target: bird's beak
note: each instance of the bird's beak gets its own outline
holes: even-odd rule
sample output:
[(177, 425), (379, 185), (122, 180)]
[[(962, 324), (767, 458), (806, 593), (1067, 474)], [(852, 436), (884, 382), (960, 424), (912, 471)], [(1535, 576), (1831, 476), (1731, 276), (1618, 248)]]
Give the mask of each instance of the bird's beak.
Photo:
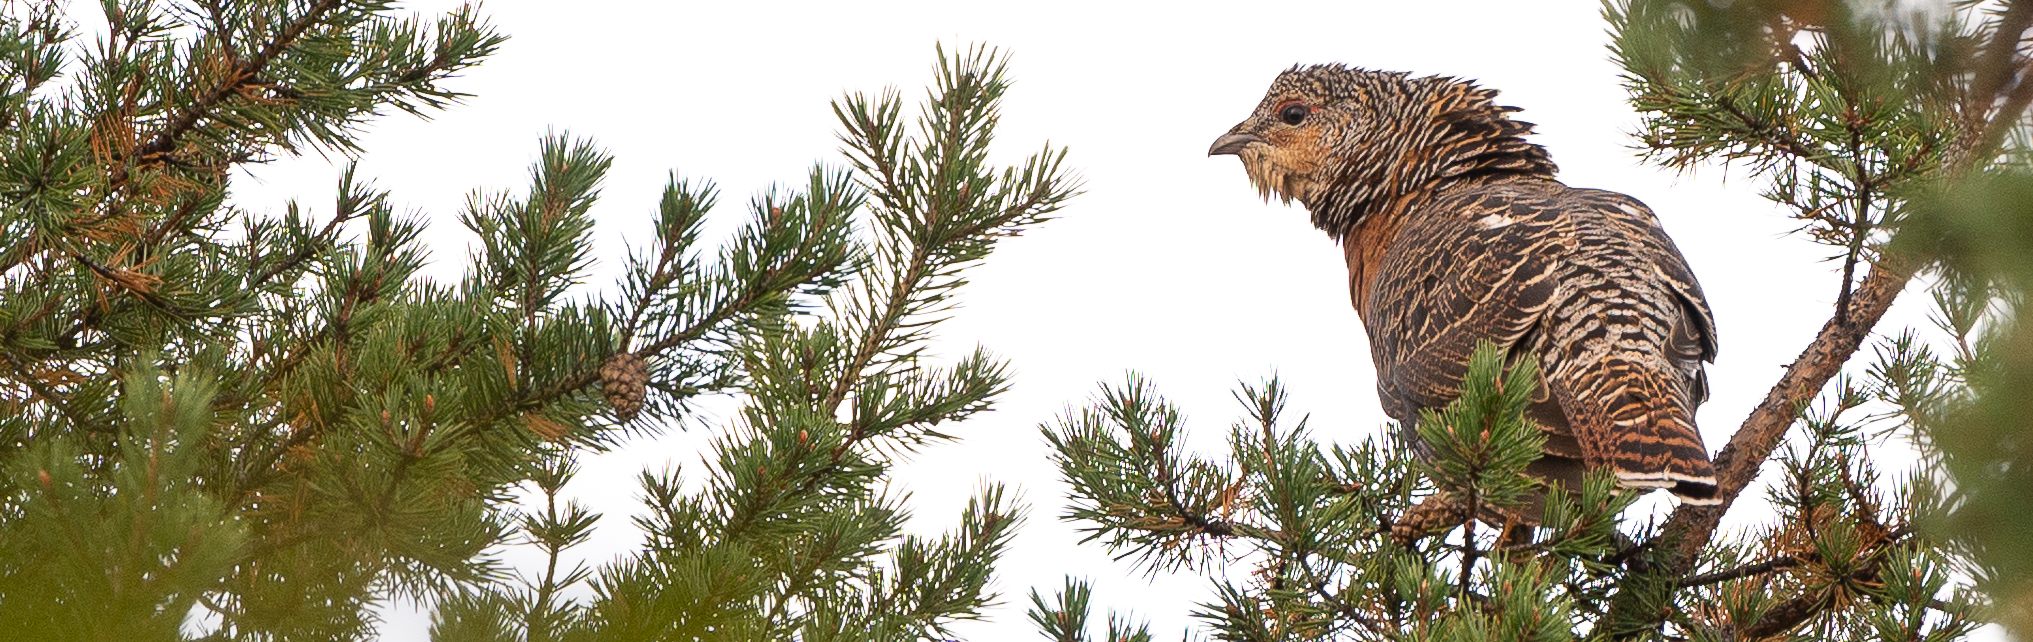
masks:
[(1254, 135), (1243, 133), (1229, 133), (1222, 136), (1215, 141), (1208, 152), (1209, 156), (1220, 155), (1238, 155), (1248, 144), (1265, 142), (1260, 138)]

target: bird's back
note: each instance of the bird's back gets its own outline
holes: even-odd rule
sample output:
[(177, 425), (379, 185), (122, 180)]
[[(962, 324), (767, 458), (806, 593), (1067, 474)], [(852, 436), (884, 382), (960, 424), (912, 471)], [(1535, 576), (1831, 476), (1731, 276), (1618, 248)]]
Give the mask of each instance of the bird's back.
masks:
[(1577, 488), (1583, 470), (1597, 465), (1613, 468), (1624, 486), (1665, 487), (1693, 502), (1714, 497), (1714, 475), (1694, 421), (1694, 408), (1707, 396), (1702, 364), (1716, 353), (1712, 318), (1693, 275), (1651, 212), (1637, 200), (1609, 191), (1572, 189), (1549, 179), (1533, 178), (1457, 186), (1401, 213), (1399, 223), (1377, 228), (1383, 238), (1350, 237), (1350, 269), (1379, 376), (1379, 392), (1387, 412), (1409, 429), (1421, 408), (1440, 408), (1457, 398), (1469, 355), (1479, 339), (1488, 339), (1541, 362), (1542, 387), (1529, 414), (1547, 430), (1546, 455), (1532, 471)]

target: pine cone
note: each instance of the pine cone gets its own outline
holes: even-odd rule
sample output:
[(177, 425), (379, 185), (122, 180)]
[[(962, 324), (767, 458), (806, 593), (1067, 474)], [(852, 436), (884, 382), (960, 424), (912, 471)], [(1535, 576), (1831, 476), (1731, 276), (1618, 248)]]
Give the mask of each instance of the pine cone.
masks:
[(620, 421), (625, 422), (632, 420), (642, 409), (648, 381), (647, 362), (642, 358), (634, 354), (623, 352), (614, 355), (604, 362), (599, 371), (604, 395)]
[(1408, 546), (1419, 538), (1448, 530), (1462, 522), (1465, 510), (1459, 499), (1451, 493), (1444, 491), (1428, 497), (1410, 508), (1391, 526), (1392, 538), (1401, 545)]

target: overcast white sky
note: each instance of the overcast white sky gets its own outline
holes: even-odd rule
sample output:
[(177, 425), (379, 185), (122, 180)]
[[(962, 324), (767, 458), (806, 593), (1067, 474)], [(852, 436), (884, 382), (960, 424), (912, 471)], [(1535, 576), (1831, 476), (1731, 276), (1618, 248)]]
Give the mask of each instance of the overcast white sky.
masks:
[[(428, 122), (396, 115), (372, 126), (360, 168), (402, 206), (430, 218), (435, 275), (457, 276), (474, 241), (453, 217), (471, 189), (523, 191), (538, 138), (550, 129), (593, 138), (616, 156), (596, 214), (601, 257), (619, 257), (626, 238), (644, 239), (667, 171), (717, 182), (723, 191), (717, 230), (734, 226), (750, 196), (775, 182), (798, 183), (814, 160), (839, 163), (828, 101), (842, 93), (896, 86), (915, 99), (929, 80), (934, 44), (988, 43), (1014, 54), (997, 158), (1010, 163), (1046, 143), (1068, 146), (1088, 191), (1037, 232), (1006, 243), (973, 277), (958, 315), (940, 328), (940, 353), (950, 358), (979, 343), (1012, 361), (1018, 378), (996, 411), (949, 430), (965, 441), (930, 449), (895, 471), (895, 488), (913, 494), (914, 531), (931, 535), (952, 526), (968, 496), (986, 479), (1016, 486), (1032, 515), (997, 574), (1006, 605), (959, 630), (975, 640), (1036, 640), (1021, 612), (1029, 588), (1053, 589), (1070, 573), (1095, 580), (1097, 604), (1133, 611), (1165, 639), (1178, 635), (1210, 584), (1198, 575), (1141, 576), (1057, 519), (1066, 503), (1036, 426), (1132, 369), (1144, 373), (1186, 412), (1202, 452), (1217, 452), (1226, 426), (1242, 414), (1228, 394), (1236, 382), (1280, 373), (1319, 437), (1352, 443), (1383, 430), (1364, 339), (1350, 304), (1340, 252), (1298, 209), (1259, 201), (1233, 157), (1207, 158), (1210, 141), (1249, 114), (1276, 73), (1296, 63), (1330, 62), (1478, 79), (1525, 112), (1571, 185), (1619, 190), (1652, 204), (1700, 277), (1718, 320), (1722, 354), (1709, 372), (1715, 395), (1698, 416), (1711, 451), (1719, 446), (1830, 313), (1838, 281), (1818, 246), (1786, 233), (1793, 225), (1755, 193), (1756, 183), (1716, 170), (1685, 176), (1641, 165), (1629, 147), (1636, 119), (1624, 101), (1596, 0), (1206, 4), (1031, 1), (977, 5), (950, 2), (774, 4), (770, 2), (490, 1), (484, 10), (511, 39), (498, 56), (450, 86), (477, 96)], [(607, 515), (584, 557), (600, 563), (636, 546), (637, 470), (696, 462), (720, 418), (590, 459), (570, 493)], [(328, 213), (337, 166), (315, 156), (259, 167), (235, 183), (235, 204), (274, 213), (292, 196)], [(390, 640), (423, 640), (425, 620), (398, 610), (383, 631)], [(1920, 322), (1922, 297), (1909, 296), (1885, 328)], [(408, 2), (405, 9), (437, 15), (454, 2)], [(620, 261), (603, 260), (595, 285), (611, 283)], [(1758, 510), (1759, 499), (1739, 504), (1738, 514)]]

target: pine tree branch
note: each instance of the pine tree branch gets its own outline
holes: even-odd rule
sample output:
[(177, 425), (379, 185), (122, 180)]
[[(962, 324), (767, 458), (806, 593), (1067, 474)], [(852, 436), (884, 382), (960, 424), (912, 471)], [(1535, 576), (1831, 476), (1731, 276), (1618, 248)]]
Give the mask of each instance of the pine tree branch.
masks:
[(1849, 317), (1849, 308), (1856, 284), (1855, 270), (1862, 255), (1872, 227), (1869, 215), (1875, 183), (1866, 163), (1867, 156), (1863, 142), (1862, 123), (1858, 115), (1853, 93), (1849, 91), (1841, 91), (1845, 104), (1845, 127), (1848, 132), (1848, 150), (1853, 166), (1854, 174), (1851, 178), (1854, 202), (1851, 220), (1847, 221), (1850, 237), (1846, 249), (1841, 277), (1841, 287), (1837, 299), (1835, 317), (1843, 320)]
[(678, 267), (684, 249), (676, 237), (666, 241), (651, 272), (640, 297), (631, 302), (631, 311), (617, 334), (617, 343), (624, 351), (632, 341), (644, 314), (650, 307), (653, 301), (677, 276), (674, 267)]
[[(882, 311), (875, 322), (868, 327), (853, 357), (842, 370), (819, 408), (822, 415), (831, 416), (855, 386), (862, 381), (865, 370), (878, 354), (907, 315), (911, 296), (929, 271), (933, 248), (925, 244), (914, 242), (911, 255), (904, 270), (894, 282), (882, 305)], [(835, 450), (835, 460), (848, 448), (865, 437), (860, 426), (856, 426), (850, 434)], [(940, 214), (935, 210), (929, 215), (936, 218)]]
[(1223, 520), (1209, 518), (1189, 510), (1180, 499), (1177, 481), (1171, 473), (1175, 466), (1166, 456), (1166, 444), (1153, 443), (1152, 456), (1155, 461), (1155, 480), (1163, 491), (1162, 496), (1166, 509), (1179, 519), (1202, 533), (1218, 537), (1228, 537), (1237, 534), (1234, 525)]
[(2011, 1), (1998, 17), (1980, 56), (1975, 62), (1975, 77), (1960, 107), (1960, 131), (1955, 145), (1949, 149), (1948, 165), (1961, 167), (1983, 151), (1996, 149), (2033, 99), (2033, 72), (2019, 56), (2019, 47), (2027, 30), (2033, 27), (2033, 2)]
[[(562, 396), (583, 390), (599, 380), (599, 363), (587, 365), (547, 386), (512, 394), (494, 407), (475, 415), (475, 426), (488, 426), (510, 415), (542, 406)], [(683, 330), (665, 336), (633, 351), (634, 355), (648, 359), (680, 345), (697, 341), (727, 322), (749, 311), (773, 292), (760, 287), (754, 287), (744, 292), (740, 298), (714, 310)], [(773, 272), (753, 278), (750, 283), (758, 285), (775, 282), (782, 274)], [(800, 245), (799, 252), (810, 249), (809, 244)], [(805, 281), (816, 275), (803, 275), (800, 281)]]
[(54, 407), (75, 426), (85, 429), (89, 424), (71, 406), (67, 398), (43, 385), (40, 379), (33, 373), (10, 351), (0, 350), (0, 358), (4, 358), (16, 374), (18, 380), (22, 382), (42, 401)]
[[(1686, 578), (1679, 581), (1679, 588), (1692, 588), (1760, 575), (1784, 569), (1802, 566), (1804, 562), (1795, 555), (1781, 555), (1762, 562)], [(1873, 551), (1865, 555), (1875, 555), (1911, 537), (1911, 529), (1901, 528), (1889, 532), (1880, 540), (1871, 544)], [(1859, 514), (1865, 526), (1876, 526), (1875, 518), (1868, 514)], [(1858, 579), (1871, 579), (1875, 575)]]
[(1767, 611), (1750, 625), (1739, 630), (1739, 639), (1750, 640), (1762, 640), (1789, 631), (1810, 619), (1824, 612), (1836, 603), (1831, 592), (1821, 591), (1796, 596)]
[(1799, 566), (1800, 562), (1793, 555), (1783, 555), (1763, 562), (1682, 579), (1678, 583), (1679, 588), (1692, 588), (1760, 575), (1783, 569)]
[[(694, 342), (704, 337), (715, 328), (743, 313), (761, 301), (766, 293), (759, 290), (752, 290), (743, 297), (714, 311), (680, 332), (673, 333), (633, 351), (635, 355), (647, 359), (679, 345)], [(550, 386), (519, 396), (509, 411), (546, 403), (562, 395), (571, 393), (591, 385), (598, 380), (598, 364), (594, 364)], [(491, 413), (485, 416), (497, 417), (506, 415)]]
[(1386, 622), (1372, 617), (1354, 605), (1347, 602), (1341, 595), (1329, 590), (1323, 575), (1313, 571), (1310, 565), (1301, 560), (1300, 565), (1314, 581), (1307, 583), (1308, 590), (1345, 618), (1360, 625), (1376, 639), (1395, 639), (1394, 632), (1386, 628)]
[[(42, 58), (32, 53), (23, 52), (22, 57), (28, 63), (22, 67), (9, 66), (0, 78), (0, 100), (18, 97), (17, 110), (0, 111), (0, 131), (11, 129), (32, 111), (35, 103), (33, 96), (46, 82), (56, 77), (61, 69), (61, 61), (56, 65), (44, 67)], [(19, 24), (13, 35), (19, 38), (22, 48), (46, 51), (62, 46), (63, 42), (50, 36), (63, 36), (59, 22), (62, 18), (64, 3), (58, 0), (41, 0), (26, 8), (28, 19)], [(9, 90), (18, 77), (20, 84), (19, 90)], [(16, 8), (31, 4), (26, 2), (10, 5)]]
[[(785, 276), (781, 266), (750, 278), (751, 287), (736, 300), (710, 313), (685, 330), (665, 336), (634, 351), (635, 356), (649, 358), (681, 344), (690, 343), (703, 338), (714, 329), (748, 312), (775, 292), (762, 286), (777, 282)], [(813, 265), (812, 271), (795, 275), (798, 283), (808, 283), (832, 270), (836, 265), (809, 262), (807, 254), (815, 251), (821, 232), (836, 224), (833, 217), (842, 213), (834, 211), (839, 202), (832, 202), (826, 208), (811, 210), (815, 218), (810, 223), (809, 230), (791, 252), (790, 257), (777, 265)], [(624, 344), (633, 338), (642, 310), (646, 308), (661, 284), (667, 286), (671, 277), (666, 271), (671, 262), (681, 257), (677, 238), (672, 238), (668, 242), (657, 269), (641, 299), (635, 302), (635, 311), (625, 325), (621, 340)], [(587, 386), (597, 375), (597, 368), (583, 373)]]
[[(547, 642), (553, 638), (553, 604), (557, 587), (557, 570), (559, 558), (564, 547), (561, 542), (547, 541), (542, 542), (546, 555), (545, 575), (530, 606), (530, 618), (526, 625), (526, 639), (532, 642)], [(544, 486), (547, 520), (553, 524), (558, 522), (557, 502), (558, 486)]]
[(1742, 110), (1729, 95), (1715, 97), (1715, 104), (1735, 118), (1740, 126), (1739, 131), (1750, 134), (1752, 138), (1775, 150), (1810, 162), (1821, 155), (1817, 150), (1800, 141), (1789, 129), (1781, 125), (1767, 122)]
[(2021, 70), (2018, 58), (2018, 49), (2028, 28), (2033, 28), (2033, 3), (2015, 0), (2008, 3), (2004, 11), (2000, 14), (1979, 58), (1975, 61), (1976, 77), (1964, 102), (1963, 114), (1966, 119), (1981, 119), (1987, 121), (1999, 93), (2005, 91), (2008, 85)]
[[(862, 380), (866, 370), (912, 313), (911, 296), (919, 290), (917, 285), (931, 276), (933, 258), (938, 246), (926, 244), (916, 244), (907, 268), (891, 289), (878, 322), (869, 328), (854, 357), (843, 370), (820, 408), (825, 415), (834, 413), (856, 384)], [(1020, 215), (1046, 205), (1051, 201), (1050, 192), (1033, 192), (1029, 197), (974, 226), (949, 232), (949, 241), (983, 237), (995, 228)], [(867, 437), (861, 425), (852, 426), (850, 434), (834, 451), (836, 461), (851, 446)], [(935, 221), (941, 215), (935, 210), (927, 216)]]
[(118, 268), (102, 264), (90, 258), (80, 251), (72, 250), (66, 247), (65, 252), (71, 259), (84, 267), (92, 274), (108, 282), (113, 286), (156, 308), (173, 316), (187, 316), (187, 311), (159, 294), (152, 286), (160, 281), (159, 278), (123, 268)]
[(253, 56), (233, 68), (224, 79), (202, 93), (185, 109), (169, 117), (164, 127), (151, 136), (148, 142), (136, 147), (127, 155), (128, 161), (115, 169), (108, 182), (117, 188), (124, 185), (134, 160), (160, 155), (176, 148), (184, 137), (226, 100), (253, 86), (257, 78), (274, 59), (296, 44), (305, 33), (322, 22), (324, 17), (344, 5), (344, 0), (319, 0), (294, 21), (286, 26), (272, 38)]
[(1656, 544), (1670, 544), (1664, 566), (1678, 576), (1690, 570), (1700, 551), (1707, 546), (1720, 519), (1751, 482), (1803, 408), (1842, 369), (1912, 278), (1912, 268), (1901, 257), (1881, 257), (1862, 281), (1849, 315), (1831, 318), (1714, 459), (1720, 503), (1709, 507), (1681, 503), (1658, 534), (1644, 544), (1648, 549)]
[(219, 0), (204, 0), (199, 4), (205, 9), (206, 17), (211, 23), (211, 35), (219, 42), (219, 48), (224, 54), (230, 66), (238, 66), (240, 62), (232, 24), (227, 18), (224, 4)]
[[(931, 259), (932, 247), (921, 239), (913, 239), (910, 256), (881, 303), (881, 312), (865, 331), (853, 356), (839, 374), (820, 406), (821, 414), (831, 416), (862, 378), (863, 372), (879, 353), (908, 311), (910, 298), (926, 275)], [(897, 178), (893, 154), (906, 153), (910, 145), (904, 145), (904, 149), (890, 149), (866, 113), (858, 111), (869, 163), (855, 163), (866, 173), (875, 173), (877, 183), (882, 186), (873, 193), (888, 207), (900, 210), (909, 209), (909, 204), (900, 201), (913, 192)], [(862, 427), (856, 425), (832, 454), (836, 461), (855, 443), (864, 437)], [(949, 153), (942, 157), (934, 186), (945, 186), (953, 156)], [(948, 151), (962, 142), (960, 132), (954, 130), (946, 139)], [(925, 217), (936, 222), (942, 215), (935, 204)], [(836, 102), (834, 109), (843, 122), (848, 121)], [(948, 119), (957, 128), (959, 119)]]
[[(1786, 632), (1838, 605), (1836, 586), (1829, 586), (1793, 597), (1770, 610), (1749, 625), (1740, 630), (1740, 639), (1759, 640)], [(1863, 554), (1869, 558), (1861, 567), (1842, 578), (1841, 583), (1868, 585), (1879, 584), (1879, 575), (1885, 560), (1884, 553), (1908, 537), (1908, 531), (1902, 529)], [(1928, 605), (1931, 609), (1939, 600), (1930, 599)], [(1772, 561), (1793, 560), (1790, 555)]]
[[(257, 274), (250, 276), (244, 291), (255, 292), (260, 290), (276, 277), (292, 271), (328, 245), (341, 225), (359, 216), (360, 210), (354, 201), (342, 198), (342, 210), (336, 213), (318, 233), (311, 237), (312, 241), (284, 260)], [(171, 216), (146, 234), (142, 248), (152, 248), (160, 244), (166, 235), (199, 209), (200, 199), (191, 199), (183, 202)], [(75, 337), (95, 326), (100, 320), (100, 316), (96, 312), (86, 314), (59, 337)], [(226, 392), (218, 398), (214, 404), (238, 403), (239, 398), (234, 392)], [(103, 268), (86, 259), (79, 259), (97, 275)], [(167, 301), (149, 300), (163, 309), (176, 312)]]
[(1799, 21), (1788, 19), (1781, 13), (1782, 19), (1772, 26), (1775, 34), (1772, 39), (1774, 46), (1782, 53), (1783, 59), (1792, 70), (1810, 80), (1817, 80), (1821, 77), (1806, 60), (1805, 52), (1794, 43), (1794, 39), (1801, 29)]
[(1973, 148), (1979, 150), (1995, 150), (1999, 148), (2007, 134), (2018, 123), (2030, 104), (2033, 104), (2033, 62), (2022, 66), (2021, 79), (2002, 100), (2001, 106), (1996, 115), (1987, 124), (1982, 137)]
[[(1024, 198), (1001, 209), (984, 212), (973, 209), (982, 205), (968, 197), (969, 186), (977, 179), (977, 146), (986, 145), (986, 131), (975, 132), (976, 118), (987, 117), (992, 130), (994, 104), (999, 94), (1001, 69), (992, 53), (980, 70), (964, 70), (951, 86), (944, 86), (935, 100), (927, 104), (922, 127), (938, 141), (915, 146), (919, 155), (936, 155), (936, 164), (925, 176), (927, 196), (922, 202), (912, 196), (916, 190), (898, 175), (894, 155), (912, 152), (912, 144), (883, 136), (892, 129), (877, 124), (895, 117), (894, 102), (884, 99), (882, 116), (869, 118), (864, 104), (853, 100), (846, 111), (835, 105), (835, 114), (859, 139), (842, 136), (866, 158), (854, 164), (878, 186), (873, 195), (902, 220), (910, 220), (910, 251), (854, 352), (820, 405), (821, 414), (833, 414), (864, 378), (868, 370), (896, 339), (894, 333), (924, 324), (906, 322), (913, 316), (925, 313), (913, 302), (924, 290), (950, 290), (955, 284), (926, 284), (954, 266), (973, 260), (952, 256), (954, 246), (991, 238), (995, 230), (1040, 209), (1047, 209), (1065, 194), (1050, 187), (1059, 179), (1052, 165), (1041, 166), (1043, 185), (1033, 184)], [(853, 426), (849, 437), (834, 450), (836, 459), (865, 435), (862, 426)], [(943, 114), (944, 131), (933, 131), (934, 113)], [(1004, 187), (1017, 186), (1006, 174)], [(985, 99), (980, 105), (969, 101)]]
[[(274, 429), (286, 425), (292, 426), (291, 433), (283, 442), (249, 457), (239, 471), (239, 483), (225, 502), (230, 506), (238, 506), (257, 497), (257, 492), (282, 470), (275, 465), (290, 450), (306, 443), (319, 433), (306, 425), (292, 421), (269, 424), (247, 439), (246, 447), (251, 450), (270, 437)], [(350, 334), (352, 316), (359, 306), (375, 299), (376, 289), (365, 287), (362, 278), (349, 283), (342, 295), (342, 302), (331, 324), (297, 343), (295, 349), (276, 363), (265, 369), (258, 390), (269, 390), (279, 380), (290, 373), (318, 347), (328, 342), (337, 342), (337, 349), (343, 349), (345, 340)], [(344, 362), (341, 358), (342, 377)]]
[[(249, 280), (247, 290), (258, 290), (267, 285), (270, 280), (282, 274), (292, 271), (303, 262), (316, 255), (320, 249), (331, 242), (340, 226), (358, 216), (361, 211), (356, 207), (348, 207), (337, 212), (317, 234), (311, 238), (312, 242), (307, 244), (291, 256), (256, 275)], [(354, 205), (354, 201), (341, 194), (341, 205)]]
[[(648, 358), (680, 345), (696, 341), (704, 337), (713, 329), (745, 312), (760, 302), (767, 293), (757, 289), (745, 293), (743, 297), (710, 313), (682, 331), (670, 334), (633, 351), (636, 356)], [(582, 381), (577, 387), (582, 387), (597, 378), (597, 366), (572, 379)], [(578, 389), (567, 383), (561, 385), (569, 390)]]

